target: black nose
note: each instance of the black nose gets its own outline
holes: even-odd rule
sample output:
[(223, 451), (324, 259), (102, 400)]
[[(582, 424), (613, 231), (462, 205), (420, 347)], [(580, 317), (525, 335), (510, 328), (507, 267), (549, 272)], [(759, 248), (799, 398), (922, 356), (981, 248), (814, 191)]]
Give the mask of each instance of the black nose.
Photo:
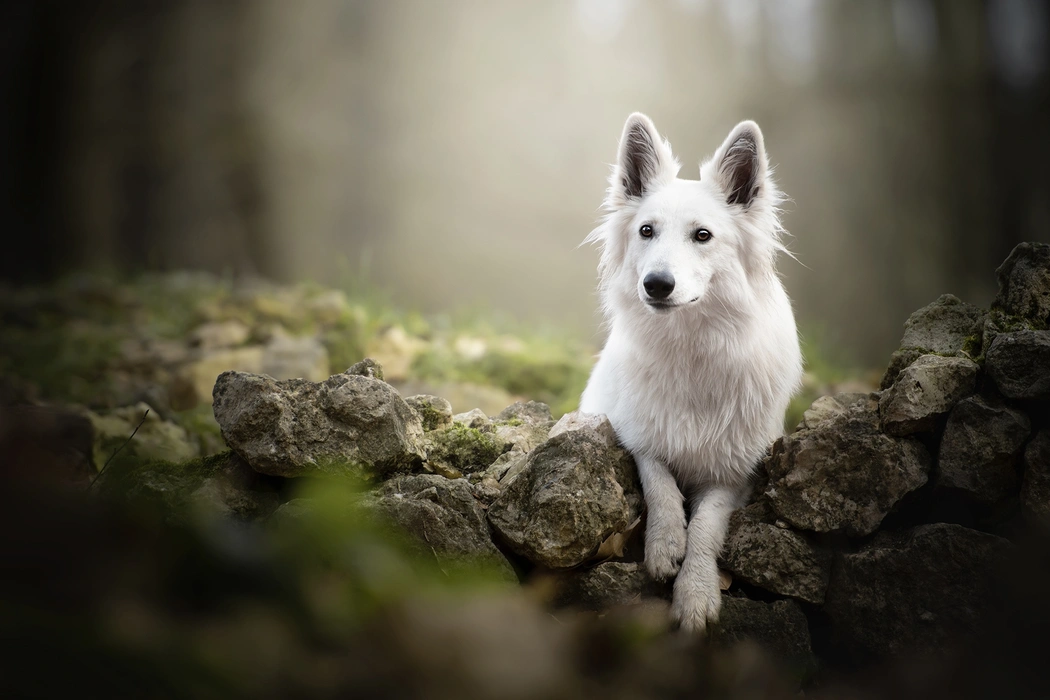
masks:
[(643, 281), (643, 286), (650, 298), (660, 300), (665, 299), (673, 292), (675, 285), (675, 281), (672, 275), (666, 272), (654, 272), (646, 275)]

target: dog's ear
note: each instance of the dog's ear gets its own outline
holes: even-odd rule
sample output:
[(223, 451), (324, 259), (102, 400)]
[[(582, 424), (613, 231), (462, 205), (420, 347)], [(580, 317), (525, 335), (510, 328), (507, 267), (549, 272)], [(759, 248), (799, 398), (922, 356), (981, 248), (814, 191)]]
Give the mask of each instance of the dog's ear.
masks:
[(627, 119), (620, 142), (617, 162), (611, 179), (607, 204), (609, 208), (616, 209), (651, 192), (655, 186), (675, 177), (679, 167), (671, 151), (669, 144), (661, 138), (651, 120), (644, 114), (634, 113)]
[(755, 199), (761, 197), (768, 188), (769, 167), (762, 134), (757, 124), (752, 121), (743, 121), (733, 129), (714, 157), (716, 181), (724, 193), (728, 204), (738, 204), (747, 209)]

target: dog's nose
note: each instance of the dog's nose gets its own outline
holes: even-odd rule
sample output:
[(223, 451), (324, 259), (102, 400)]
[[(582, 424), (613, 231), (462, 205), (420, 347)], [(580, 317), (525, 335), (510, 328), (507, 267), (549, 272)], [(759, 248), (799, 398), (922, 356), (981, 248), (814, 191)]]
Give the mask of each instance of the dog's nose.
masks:
[(673, 292), (675, 285), (675, 281), (672, 275), (666, 272), (653, 272), (646, 275), (643, 281), (643, 286), (648, 296), (653, 299), (660, 300), (665, 299)]

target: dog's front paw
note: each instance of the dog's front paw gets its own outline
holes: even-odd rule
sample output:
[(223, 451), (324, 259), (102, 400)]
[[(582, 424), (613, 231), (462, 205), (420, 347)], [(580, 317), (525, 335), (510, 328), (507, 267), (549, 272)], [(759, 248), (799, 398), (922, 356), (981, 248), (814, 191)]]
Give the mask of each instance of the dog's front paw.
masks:
[(713, 576), (702, 575), (696, 576), (684, 571), (679, 575), (674, 587), (672, 609), (672, 615), (683, 630), (689, 633), (704, 633), (709, 623), (717, 622), (721, 605), (721, 593), (716, 569)]
[(646, 529), (645, 564), (650, 576), (656, 580), (663, 580), (672, 578), (677, 575), (686, 551), (686, 532), (684, 518), (683, 522), (661, 526), (650, 524)]

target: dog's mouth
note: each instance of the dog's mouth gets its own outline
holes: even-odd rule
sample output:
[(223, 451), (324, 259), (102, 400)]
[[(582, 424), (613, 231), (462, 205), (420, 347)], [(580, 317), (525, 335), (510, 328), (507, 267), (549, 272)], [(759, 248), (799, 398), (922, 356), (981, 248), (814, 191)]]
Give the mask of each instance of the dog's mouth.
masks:
[(666, 313), (676, 308), (688, 306), (698, 301), (700, 297), (696, 297), (686, 302), (675, 303), (659, 300), (647, 300), (646, 303), (650, 308), (658, 313)]

